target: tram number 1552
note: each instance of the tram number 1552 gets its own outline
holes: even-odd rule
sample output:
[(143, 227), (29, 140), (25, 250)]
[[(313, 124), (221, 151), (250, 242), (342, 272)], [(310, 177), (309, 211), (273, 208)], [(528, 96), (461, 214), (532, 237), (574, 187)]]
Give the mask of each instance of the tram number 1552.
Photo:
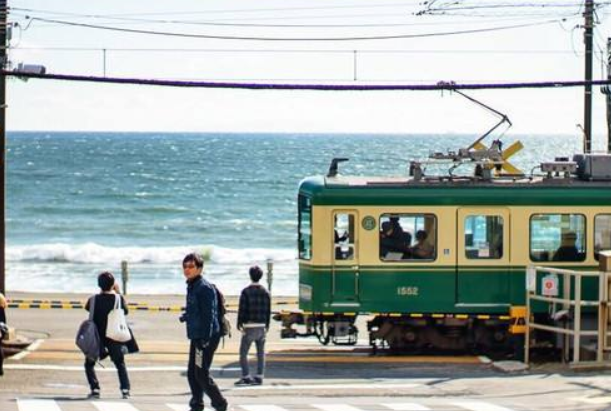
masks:
[(397, 295), (410, 297), (411, 296), (418, 296), (419, 294), (419, 289), (418, 287), (410, 286), (403, 286), (397, 288)]

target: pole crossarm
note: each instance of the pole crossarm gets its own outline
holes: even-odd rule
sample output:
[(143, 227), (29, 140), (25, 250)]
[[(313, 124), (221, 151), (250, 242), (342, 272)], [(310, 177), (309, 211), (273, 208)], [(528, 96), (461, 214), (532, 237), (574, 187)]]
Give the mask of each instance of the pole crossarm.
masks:
[(3, 70), (0, 74), (3, 77), (14, 77), (26, 79), (33, 79), (98, 83), (157, 86), (195, 88), (267, 90), (302, 90), (325, 91), (436, 91), (508, 89), (545, 88), (562, 88), (611, 85), (611, 79), (584, 81), (555, 81), (508, 83), (465, 83), (441, 82), (434, 84), (324, 84), (298, 83), (274, 83), (240, 82), (192, 81), (186, 81), (166, 79), (155, 79), (93, 76), (66, 74), (35, 73)]

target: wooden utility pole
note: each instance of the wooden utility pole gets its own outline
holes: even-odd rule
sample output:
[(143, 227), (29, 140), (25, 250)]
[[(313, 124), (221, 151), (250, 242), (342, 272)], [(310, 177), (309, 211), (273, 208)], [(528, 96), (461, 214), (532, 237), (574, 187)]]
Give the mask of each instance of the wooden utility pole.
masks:
[[(592, 81), (593, 65), (593, 37), (594, 15), (594, 0), (585, 0), (585, 10), (584, 14), (585, 20), (585, 30), (584, 34), (585, 50), (585, 81), (588, 82)], [(584, 153), (591, 153), (592, 115), (592, 86), (587, 83), (585, 87), (584, 104)]]
[[(0, 269), (0, 292), (5, 293), (6, 280), (5, 271), (6, 240), (5, 219), (5, 184), (6, 162), (6, 76), (0, 74), (0, 173)], [(4, 70), (7, 66), (7, 58), (8, 4), (8, 0), (0, 0), (0, 68)]]

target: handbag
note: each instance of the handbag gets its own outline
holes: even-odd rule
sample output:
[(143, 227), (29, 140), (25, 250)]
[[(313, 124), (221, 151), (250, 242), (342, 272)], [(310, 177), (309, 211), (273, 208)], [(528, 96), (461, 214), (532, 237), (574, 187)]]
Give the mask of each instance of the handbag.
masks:
[(131, 334), (127, 325), (124, 311), (121, 305), (121, 298), (119, 295), (115, 295), (115, 302), (113, 310), (108, 315), (106, 333), (106, 337), (114, 341), (123, 343), (129, 341), (131, 338)]

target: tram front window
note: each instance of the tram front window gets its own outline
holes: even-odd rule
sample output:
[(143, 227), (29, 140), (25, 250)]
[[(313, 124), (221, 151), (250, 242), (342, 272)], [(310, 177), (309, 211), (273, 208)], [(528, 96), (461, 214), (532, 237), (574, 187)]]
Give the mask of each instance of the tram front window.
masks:
[(298, 244), (299, 258), (307, 260), (311, 259), (312, 238), (311, 225), (311, 200), (308, 198), (303, 196), (299, 196), (298, 201)]
[(499, 216), (472, 215), (465, 218), (464, 226), (465, 246), (465, 257), (468, 259), (501, 259), (503, 256), (503, 218)]
[(596, 215), (594, 222), (594, 232), (595, 246), (594, 244), (595, 257), (598, 261), (600, 251), (611, 250), (611, 215), (601, 215)]
[(334, 217), (334, 244), (335, 260), (352, 260), (354, 257), (354, 214), (338, 213)]
[(384, 214), (380, 217), (379, 252), (381, 261), (409, 261), (434, 260), (436, 257), (436, 219), (434, 215), (424, 214)]
[(584, 261), (586, 256), (585, 241), (585, 233), (586, 221), (585, 216), (578, 214), (538, 214), (531, 217), (530, 228), (530, 253), (532, 261), (558, 261), (573, 262)]

